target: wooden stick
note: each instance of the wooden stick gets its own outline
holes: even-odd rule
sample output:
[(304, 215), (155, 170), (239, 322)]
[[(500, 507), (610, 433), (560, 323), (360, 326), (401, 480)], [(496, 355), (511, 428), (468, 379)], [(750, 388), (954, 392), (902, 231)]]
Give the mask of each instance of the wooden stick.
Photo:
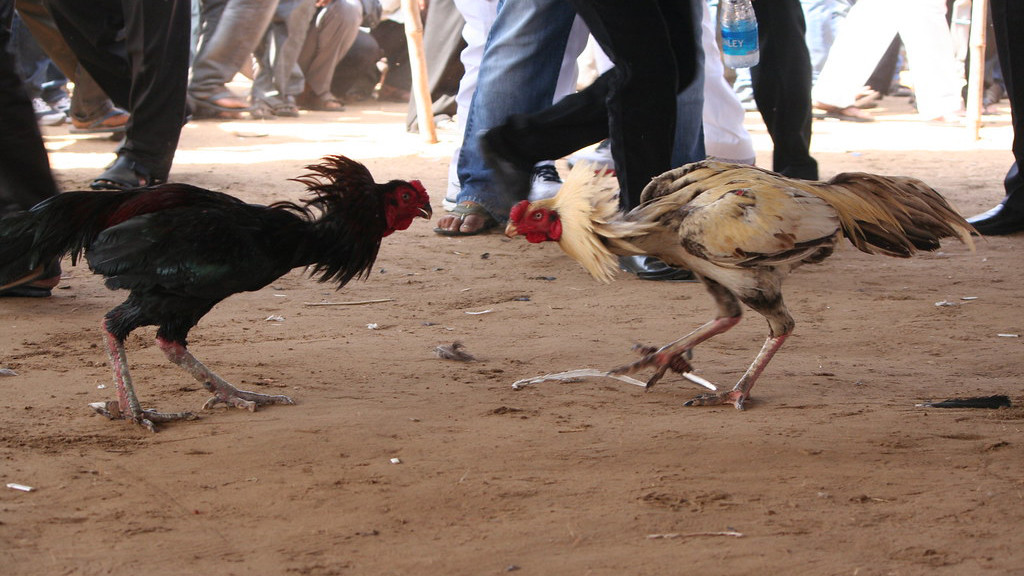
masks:
[(393, 301), (393, 298), (384, 298), (382, 299), (376, 299), (359, 301), (341, 302), (321, 302), (317, 303), (309, 302), (302, 303), (307, 306), (349, 306), (370, 304), (388, 302)]
[(423, 25), (419, 8), (418, 0), (402, 0), (402, 10), (405, 22), (405, 29), (411, 66), (412, 86), (415, 97), (419, 130), (427, 143), (434, 143), (438, 142), (432, 111), (432, 100), (430, 94), (426, 62), (423, 46)]
[(969, 41), (970, 66), (969, 66), (966, 110), (967, 116), (967, 125), (974, 140), (980, 139), (980, 131), (983, 110), (984, 72), (987, 20), (987, 1), (982, 1), (975, 0), (972, 5), (971, 21)]

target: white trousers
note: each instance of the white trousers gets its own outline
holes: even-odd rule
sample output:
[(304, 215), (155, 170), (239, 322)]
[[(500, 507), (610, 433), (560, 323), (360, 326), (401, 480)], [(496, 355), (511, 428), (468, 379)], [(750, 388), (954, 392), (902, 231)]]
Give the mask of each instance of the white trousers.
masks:
[(897, 33), (905, 46), (912, 76), (920, 117), (930, 120), (959, 111), (961, 107), (962, 74), (956, 61), (950, 30), (945, 20), (946, 4), (944, 0), (858, 0), (851, 8), (840, 29), (812, 92), (813, 99), (818, 102), (843, 108), (853, 105), (858, 94)]

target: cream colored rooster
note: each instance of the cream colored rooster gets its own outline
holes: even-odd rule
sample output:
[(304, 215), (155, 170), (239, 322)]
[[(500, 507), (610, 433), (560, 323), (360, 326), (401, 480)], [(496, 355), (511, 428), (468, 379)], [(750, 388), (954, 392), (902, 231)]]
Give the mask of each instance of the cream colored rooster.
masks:
[(826, 182), (792, 179), (752, 166), (703, 161), (672, 170), (653, 179), (643, 192), (641, 205), (626, 214), (620, 211), (613, 179), (595, 173), (592, 166), (576, 166), (555, 198), (530, 203), (525, 200), (512, 208), (506, 236), (524, 235), (530, 242), (555, 241), (599, 281), (609, 282), (617, 270), (618, 256), (650, 254), (674, 266), (691, 269), (704, 283), (719, 307), (715, 318), (688, 335), (659, 349), (644, 349), (644, 358), (611, 371), (618, 374), (632, 373), (649, 366), (657, 369), (646, 385), (653, 386), (668, 370), (689, 371), (686, 355), (696, 345), (737, 325), (742, 315), (741, 302), (767, 318), (770, 334), (756, 358), (731, 391), (698, 396), (685, 405), (714, 405), (731, 403), (741, 410), (759, 376), (796, 325), (782, 300), (782, 282), (789, 272), (801, 264), (821, 262), (831, 254), (843, 235), (863, 252), (908, 258), (918, 250), (936, 250), (942, 237), (957, 237), (973, 249), (971, 226), (933, 189), (914, 178), (881, 176), (864, 173), (843, 173)]

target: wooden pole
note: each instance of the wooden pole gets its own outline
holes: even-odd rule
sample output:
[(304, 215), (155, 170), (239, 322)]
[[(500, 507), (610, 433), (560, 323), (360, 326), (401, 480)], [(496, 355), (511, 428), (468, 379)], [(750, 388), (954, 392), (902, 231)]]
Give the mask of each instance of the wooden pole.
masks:
[(974, 140), (980, 139), (980, 131), (983, 108), (984, 72), (987, 22), (987, 0), (974, 0), (972, 4), (969, 43), (970, 62), (967, 81), (967, 101), (966, 105), (967, 125)]
[(412, 87), (415, 98), (419, 131), (428, 143), (438, 143), (432, 111), (432, 102), (429, 89), (426, 61), (423, 46), (423, 27), (418, 0), (403, 0), (401, 2), (411, 66)]

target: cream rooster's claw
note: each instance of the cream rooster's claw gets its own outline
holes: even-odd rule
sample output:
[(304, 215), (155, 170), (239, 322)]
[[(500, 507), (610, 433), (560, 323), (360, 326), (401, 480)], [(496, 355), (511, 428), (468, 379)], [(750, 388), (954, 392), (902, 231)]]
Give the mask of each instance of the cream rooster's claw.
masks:
[(727, 392), (716, 394), (702, 394), (682, 404), (687, 407), (698, 406), (710, 406), (723, 405), (732, 403), (737, 410), (745, 410), (744, 404), (749, 396), (740, 390), (734, 389)]

